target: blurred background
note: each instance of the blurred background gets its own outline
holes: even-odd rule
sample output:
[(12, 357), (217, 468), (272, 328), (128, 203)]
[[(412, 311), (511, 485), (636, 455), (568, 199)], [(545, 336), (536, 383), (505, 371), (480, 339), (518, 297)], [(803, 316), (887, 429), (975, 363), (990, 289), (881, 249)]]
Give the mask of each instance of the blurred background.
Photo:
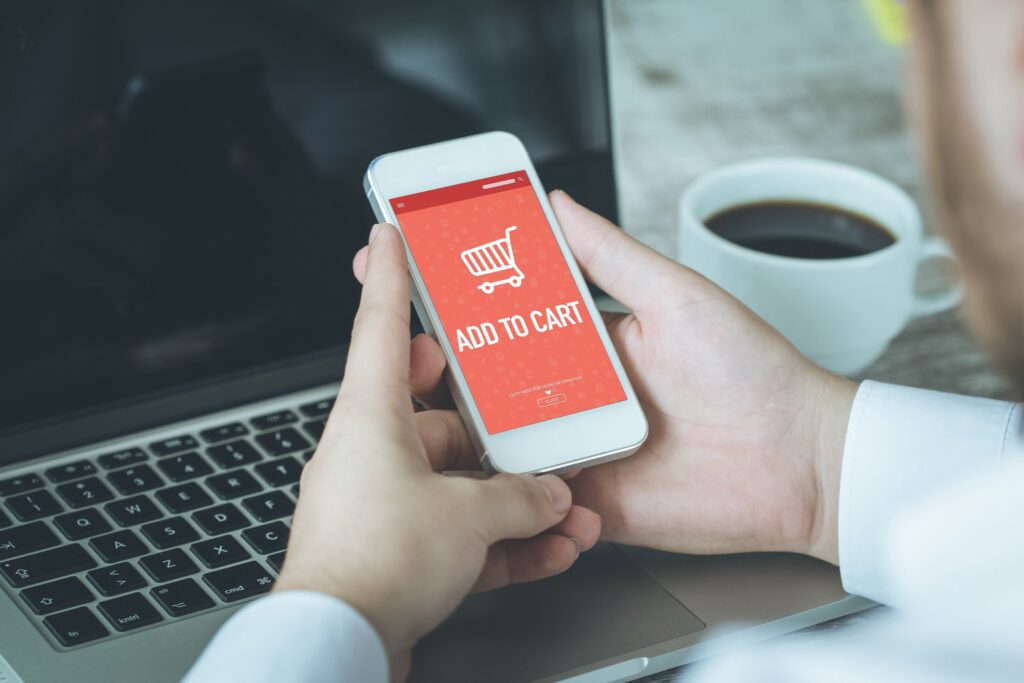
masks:
[[(818, 156), (859, 165), (898, 182), (928, 208), (902, 114), (903, 39), (881, 17), (877, 0), (440, 0), (427, 3), (414, 0), (214, 0), (174, 3), (121, 0), (7, 0), (0, 5), (0, 216), (0, 305), (11, 333), (0, 337), (0, 429), (307, 354), (337, 353), (347, 338), (358, 289), (348, 265), (373, 219), (361, 190), (361, 176), (371, 158), (388, 151), (491, 129), (508, 129), (524, 139), (548, 188), (561, 187), (666, 254), (674, 255), (677, 203), (681, 190), (699, 173), (735, 160), (774, 154)], [(1009, 396), (952, 312), (914, 321), (866, 377), (990, 396)], [(923, 289), (947, 275), (928, 271), (921, 279)]]
[[(675, 256), (677, 203), (683, 188), (701, 172), (738, 160), (767, 155), (797, 155), (827, 158), (866, 168), (894, 181), (912, 194), (921, 206), (926, 230), (931, 230), (928, 199), (922, 185), (915, 145), (907, 130), (903, 116), (905, 27), (890, 10), (900, 3), (859, 0), (614, 0), (609, 3), (609, 54), (614, 132), (621, 219), (626, 229), (669, 256)], [(956, 311), (914, 320), (864, 376), (900, 384), (1004, 398), (1014, 395), (965, 330)], [(936, 286), (951, 274), (925, 266), (917, 283), (924, 291)]]

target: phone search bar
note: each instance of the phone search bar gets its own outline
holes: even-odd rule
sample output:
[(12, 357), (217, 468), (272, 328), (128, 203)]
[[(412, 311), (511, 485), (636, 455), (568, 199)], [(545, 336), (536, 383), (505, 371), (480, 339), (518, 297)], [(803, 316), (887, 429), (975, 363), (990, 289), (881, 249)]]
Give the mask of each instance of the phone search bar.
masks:
[(486, 190), (513, 184), (517, 182), (517, 178), (512, 178), (504, 180), (495, 182), (482, 185), (482, 189)]

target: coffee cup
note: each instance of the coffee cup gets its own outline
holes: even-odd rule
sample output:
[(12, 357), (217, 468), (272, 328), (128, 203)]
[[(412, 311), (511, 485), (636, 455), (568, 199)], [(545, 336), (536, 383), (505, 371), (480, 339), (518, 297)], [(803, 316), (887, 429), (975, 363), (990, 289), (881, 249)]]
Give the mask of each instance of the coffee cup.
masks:
[[(951, 281), (940, 291), (922, 294), (914, 288), (921, 263), (934, 259), (956, 261), (944, 240), (924, 233), (919, 211), (909, 195), (893, 183), (877, 175), (849, 165), (807, 158), (771, 158), (737, 163), (703, 174), (684, 191), (679, 204), (678, 260), (709, 278), (769, 322), (815, 363), (841, 374), (857, 374), (877, 359), (910, 319), (954, 308), (962, 299), (962, 283)], [(860, 220), (864, 226), (874, 225), (888, 234), (857, 252), (824, 253), (801, 251), (793, 240), (824, 238), (841, 220), (812, 221), (785, 231), (789, 241), (757, 242), (761, 231), (780, 230), (780, 221), (801, 221), (799, 210), (791, 220), (781, 208), (765, 214), (764, 226), (758, 224), (757, 206), (800, 204), (845, 215), (847, 222)], [(744, 208), (745, 241), (708, 227), (725, 213)]]

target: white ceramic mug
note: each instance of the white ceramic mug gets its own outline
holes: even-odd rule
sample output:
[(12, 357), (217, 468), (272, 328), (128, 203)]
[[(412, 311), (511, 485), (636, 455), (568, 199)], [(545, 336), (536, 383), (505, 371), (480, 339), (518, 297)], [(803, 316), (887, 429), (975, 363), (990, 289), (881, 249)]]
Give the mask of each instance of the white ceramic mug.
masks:
[[(874, 362), (911, 318), (955, 308), (962, 296), (961, 283), (953, 282), (943, 291), (926, 295), (915, 294), (915, 279), (920, 263), (930, 259), (955, 260), (944, 240), (924, 234), (918, 209), (906, 192), (879, 176), (851, 166), (822, 160), (798, 158), (772, 158), (738, 163), (701, 175), (682, 195), (679, 207), (678, 260), (722, 286), (786, 336), (799, 350), (815, 362), (835, 372), (853, 375)], [(726, 208), (764, 201), (798, 201), (838, 207), (866, 217), (885, 227), (895, 238), (891, 245), (865, 255), (833, 259), (808, 259), (769, 254), (735, 244), (707, 229), (705, 221)]]

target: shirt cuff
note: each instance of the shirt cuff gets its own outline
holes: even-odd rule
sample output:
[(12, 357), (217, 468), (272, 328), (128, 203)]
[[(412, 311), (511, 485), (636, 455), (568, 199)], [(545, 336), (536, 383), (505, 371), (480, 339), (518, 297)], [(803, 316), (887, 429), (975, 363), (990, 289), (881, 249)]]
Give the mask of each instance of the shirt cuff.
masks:
[(1020, 449), (1021, 412), (1017, 404), (864, 381), (856, 395), (847, 430), (840, 484), (838, 527), (838, 546), (841, 575), (845, 591), (887, 604), (893, 604), (895, 596), (886, 568), (886, 541), (892, 525), (904, 511), (937, 490), (1001, 463), (1005, 449)]
[(299, 680), (306, 682), (329, 682), (387, 683), (389, 678), (387, 657), (382, 643), (375, 630), (361, 614), (346, 603), (325, 594), (300, 591), (284, 591), (259, 599), (242, 609), (223, 625), (185, 678), (183, 683), (202, 683), (236, 680), (254, 683)]

